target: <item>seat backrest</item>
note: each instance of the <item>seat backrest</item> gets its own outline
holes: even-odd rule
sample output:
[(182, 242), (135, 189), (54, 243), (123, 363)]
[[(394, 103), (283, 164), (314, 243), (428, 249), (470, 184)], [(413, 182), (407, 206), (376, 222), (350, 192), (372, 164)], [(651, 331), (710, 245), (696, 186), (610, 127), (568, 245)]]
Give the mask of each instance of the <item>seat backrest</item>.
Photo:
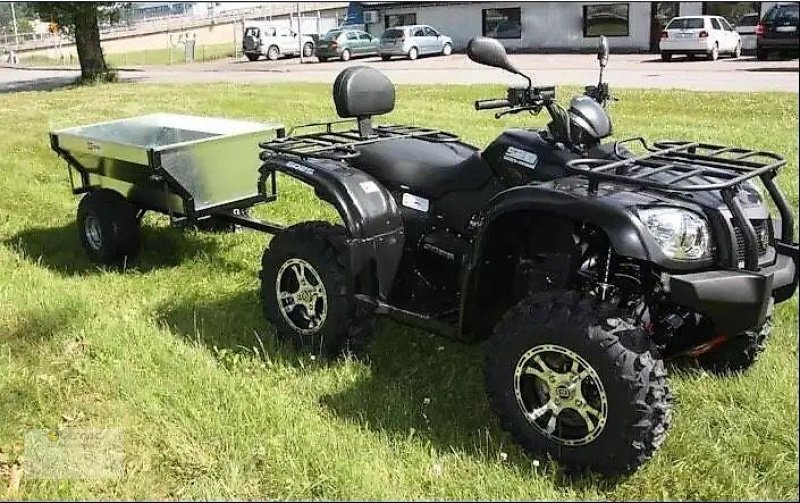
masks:
[(387, 113), (393, 110), (395, 102), (395, 89), (391, 81), (379, 70), (365, 66), (355, 66), (344, 69), (336, 78), (333, 88), (333, 98), (337, 113), (341, 118), (364, 118)]

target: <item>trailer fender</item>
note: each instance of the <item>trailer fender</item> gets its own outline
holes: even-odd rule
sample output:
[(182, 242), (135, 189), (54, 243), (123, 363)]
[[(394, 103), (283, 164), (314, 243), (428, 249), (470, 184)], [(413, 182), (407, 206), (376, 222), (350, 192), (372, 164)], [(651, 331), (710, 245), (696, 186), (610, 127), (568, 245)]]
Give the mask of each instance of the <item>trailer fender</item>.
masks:
[(316, 195), (336, 208), (347, 230), (350, 269), (354, 277), (364, 273), (374, 274), (377, 284), (377, 292), (382, 301), (386, 299), (393, 283), (402, 257), (404, 242), (404, 230), (402, 217), (392, 196), (378, 181), (364, 172), (334, 161), (319, 159), (310, 160), (290, 159), (275, 156), (266, 158), (260, 169), (261, 177), (259, 186), (264, 187), (266, 179), (278, 171), (313, 187)]

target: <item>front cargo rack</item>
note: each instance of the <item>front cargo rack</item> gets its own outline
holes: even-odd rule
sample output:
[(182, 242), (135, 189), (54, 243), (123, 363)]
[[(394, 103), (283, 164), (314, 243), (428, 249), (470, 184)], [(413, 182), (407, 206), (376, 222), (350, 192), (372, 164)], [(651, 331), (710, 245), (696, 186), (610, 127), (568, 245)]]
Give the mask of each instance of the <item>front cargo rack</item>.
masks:
[[(789, 245), (793, 243), (794, 222), (792, 213), (785, 198), (777, 186), (774, 179), (779, 169), (787, 163), (783, 157), (770, 152), (696, 142), (678, 141), (659, 141), (650, 145), (642, 136), (615, 142), (615, 152), (620, 160), (582, 158), (567, 162), (570, 173), (588, 178), (590, 191), (596, 191), (600, 181), (609, 181), (669, 192), (719, 191), (743, 237), (745, 269), (758, 271), (758, 238), (752, 222), (746, 218), (742, 206), (736, 196), (743, 182), (758, 177), (773, 200), (781, 216), (781, 243)], [(632, 156), (621, 151), (623, 144), (638, 144), (647, 152)]]
[[(288, 136), (260, 143), (260, 147), (265, 150), (261, 155), (261, 159), (265, 160), (271, 153), (297, 156), (301, 158), (315, 158), (335, 160), (349, 160), (357, 157), (361, 154), (355, 147), (392, 139), (407, 138), (418, 138), (433, 142), (453, 142), (459, 139), (457, 135), (439, 130), (415, 126), (401, 125), (385, 125), (372, 127), (369, 123), (364, 129), (364, 120), (359, 120), (359, 129), (334, 130), (334, 126), (347, 123), (352, 124), (353, 120), (346, 120), (307, 124), (294, 128)], [(324, 131), (298, 135), (292, 135), (297, 129), (322, 127)]]

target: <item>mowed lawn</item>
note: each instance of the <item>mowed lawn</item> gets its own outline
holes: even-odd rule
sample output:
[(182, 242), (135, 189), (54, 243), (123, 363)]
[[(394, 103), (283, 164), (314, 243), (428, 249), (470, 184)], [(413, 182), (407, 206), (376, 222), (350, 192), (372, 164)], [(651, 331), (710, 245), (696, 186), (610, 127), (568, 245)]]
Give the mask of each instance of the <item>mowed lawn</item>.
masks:
[[(0, 469), (0, 498), (5, 490), (8, 466), (17, 461), (25, 468), (23, 437), (28, 429), (123, 428), (126, 476), (119, 480), (42, 480), (23, 477), (15, 498), (38, 499), (231, 499), (617, 499), (797, 499), (798, 483), (798, 326), (796, 298), (777, 309), (775, 330), (763, 359), (744, 377), (717, 378), (686, 366), (669, 368), (676, 397), (674, 425), (662, 449), (640, 472), (617, 481), (567, 476), (550, 462), (524, 455), (499, 428), (483, 396), (482, 345), (467, 346), (389, 321), (380, 320), (368, 361), (321, 362), (277, 344), (260, 311), (257, 273), (268, 236), (254, 232), (214, 235), (171, 229), (163, 216), (147, 215), (143, 232), (143, 251), (134, 269), (121, 274), (92, 267), (78, 244), (74, 219), (78, 200), (70, 193), (64, 163), (49, 150), (48, 130), (161, 111), (284, 122), (291, 126), (334, 116), (329, 85), (232, 85), (168, 86), (118, 84), (43, 92), (0, 95), (0, 391)], [(798, 201), (797, 94), (728, 94), (619, 90), (612, 109), (617, 137), (686, 138), (743, 145), (780, 152), (790, 160), (779, 180), (796, 212)], [(449, 129), (482, 146), (510, 125), (544, 125), (545, 116), (494, 120), (491, 112), (474, 112), (473, 99), (503, 96), (501, 86), (398, 87), (397, 110), (383, 121), (419, 123)], [(334, 212), (305, 188), (281, 178), (279, 203), (258, 208), (257, 215), (287, 224), (307, 219), (336, 217)], [(565, 101), (573, 89), (559, 90)]]

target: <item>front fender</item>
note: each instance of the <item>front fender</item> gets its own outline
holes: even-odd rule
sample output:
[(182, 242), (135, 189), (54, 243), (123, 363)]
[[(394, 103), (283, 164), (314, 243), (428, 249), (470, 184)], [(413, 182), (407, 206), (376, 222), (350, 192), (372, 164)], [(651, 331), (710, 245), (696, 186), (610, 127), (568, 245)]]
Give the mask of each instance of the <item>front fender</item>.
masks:
[(527, 185), (510, 188), (496, 195), (492, 201), (488, 216), (488, 223), (505, 214), (518, 211), (533, 211), (545, 214), (551, 214), (595, 225), (604, 231), (616, 253), (630, 258), (651, 261), (658, 259), (653, 253), (661, 250), (654, 250), (652, 240), (640, 220), (626, 208), (608, 203), (602, 199), (582, 196), (535, 185)]

